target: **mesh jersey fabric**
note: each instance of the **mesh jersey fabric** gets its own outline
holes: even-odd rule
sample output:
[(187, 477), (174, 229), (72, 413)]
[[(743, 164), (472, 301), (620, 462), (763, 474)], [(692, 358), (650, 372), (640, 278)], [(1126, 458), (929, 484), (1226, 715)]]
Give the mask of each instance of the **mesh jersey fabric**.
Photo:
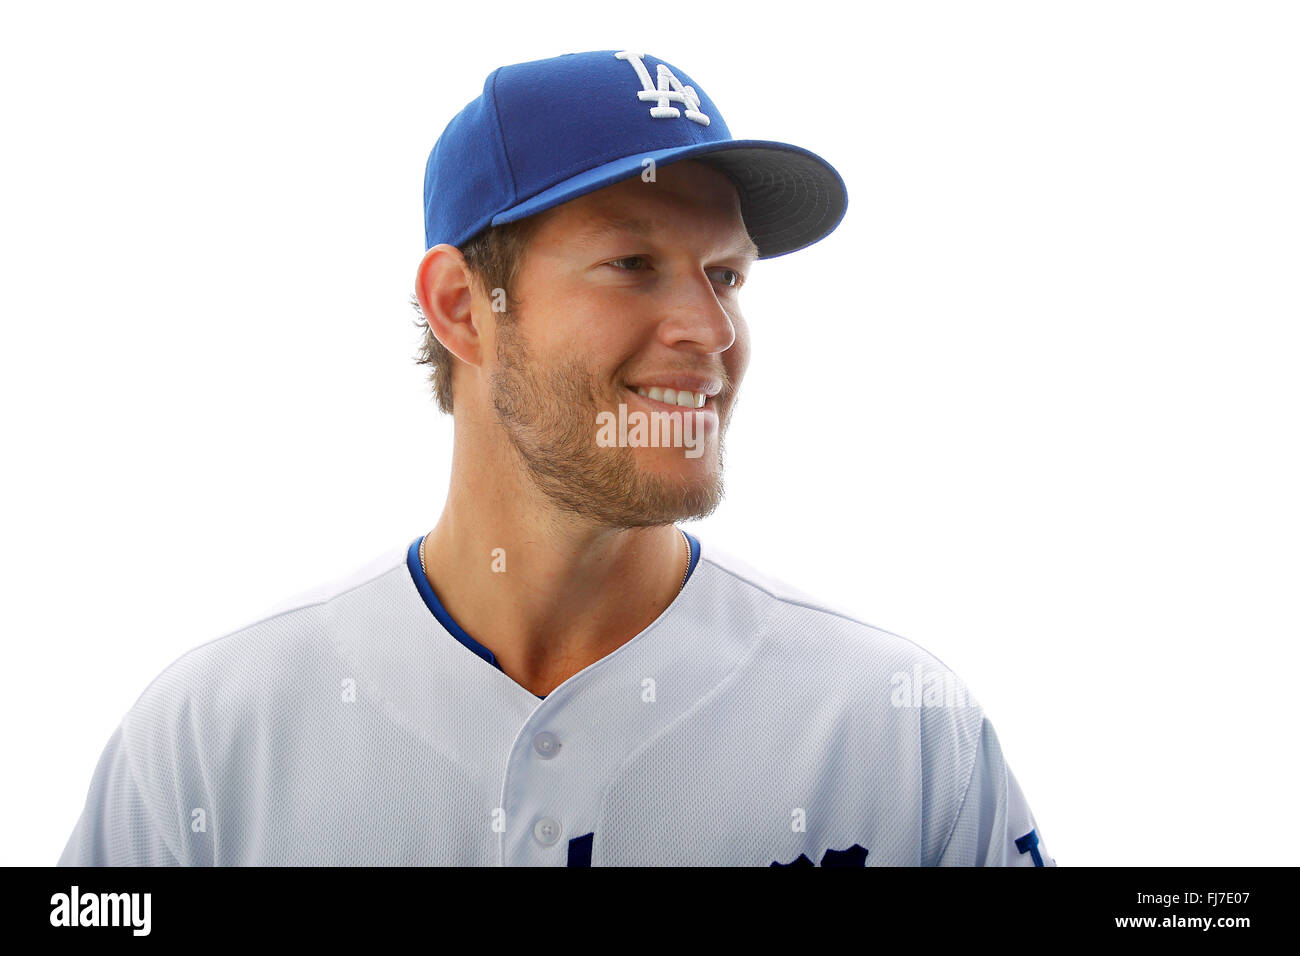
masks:
[[(914, 642), (869, 625), (764, 574), (712, 544), (701, 543), (696, 567), (676, 599), (639, 635), (538, 698), (454, 638), (429, 611), (408, 564), (409, 544), (384, 553), (348, 576), (287, 600), (254, 622), (183, 653), (149, 684), (114, 730), (93, 772), (84, 807), (58, 862), (60, 866), (331, 865), (871, 865), (1056, 866), (983, 709), (956, 675)], [(926, 694), (902, 693), (924, 673)]]

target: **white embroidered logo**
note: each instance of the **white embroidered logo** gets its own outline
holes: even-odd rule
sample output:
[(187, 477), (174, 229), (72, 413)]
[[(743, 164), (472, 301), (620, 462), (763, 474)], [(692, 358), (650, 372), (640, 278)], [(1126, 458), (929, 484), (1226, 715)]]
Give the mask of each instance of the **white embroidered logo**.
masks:
[(625, 51), (614, 54), (617, 58), (629, 62), (635, 69), (643, 87), (637, 94), (639, 101), (656, 101), (657, 105), (650, 109), (650, 115), (654, 118), (676, 118), (683, 113), (669, 103), (683, 103), (686, 118), (705, 126), (711, 122), (708, 116), (699, 111), (700, 101), (696, 91), (690, 86), (684, 86), (668, 67), (662, 63), (658, 64), (657, 87), (642, 60), (644, 54)]

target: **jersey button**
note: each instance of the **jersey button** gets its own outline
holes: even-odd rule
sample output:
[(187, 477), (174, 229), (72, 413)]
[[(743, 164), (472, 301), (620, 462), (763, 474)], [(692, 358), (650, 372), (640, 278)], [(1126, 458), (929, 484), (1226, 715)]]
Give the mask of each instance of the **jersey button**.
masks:
[(558, 737), (554, 733), (544, 731), (536, 735), (533, 740), (533, 744), (536, 751), (543, 759), (549, 759), (555, 756), (558, 752), (560, 748), (560, 742)]
[(550, 817), (543, 817), (536, 822), (534, 828), (534, 836), (538, 843), (544, 846), (550, 846), (557, 842), (561, 833), (561, 827), (559, 821)]

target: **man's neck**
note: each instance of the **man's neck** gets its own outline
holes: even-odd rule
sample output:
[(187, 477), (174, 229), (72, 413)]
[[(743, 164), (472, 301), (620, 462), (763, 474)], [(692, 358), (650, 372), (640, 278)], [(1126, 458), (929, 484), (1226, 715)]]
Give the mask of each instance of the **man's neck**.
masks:
[(688, 565), (689, 551), (681, 532), (673, 525), (631, 529), (606, 529), (577, 518), (550, 512), (525, 515), (478, 495), (473, 507), (459, 507), (457, 497), (451, 494), (440, 520), (427, 537), (424, 550), (428, 578), (446, 611), (469, 635), (492, 651), (505, 674), (536, 695), (545, 695), (573, 674), (611, 653), (648, 627), (675, 600)]

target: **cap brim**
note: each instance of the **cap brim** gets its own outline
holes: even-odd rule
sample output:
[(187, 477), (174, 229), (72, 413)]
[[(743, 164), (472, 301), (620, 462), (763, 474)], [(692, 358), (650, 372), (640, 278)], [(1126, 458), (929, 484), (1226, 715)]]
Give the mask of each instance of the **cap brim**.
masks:
[(788, 144), (761, 140), (729, 140), (639, 153), (602, 164), (545, 190), (492, 217), (491, 225), (498, 225), (530, 216), (611, 184), (642, 174), (645, 159), (653, 159), (657, 167), (694, 157), (723, 169), (736, 185), (745, 226), (759, 250), (759, 259), (768, 259), (802, 249), (822, 239), (837, 227), (847, 208), (847, 193), (843, 180), (832, 166), (813, 152)]

